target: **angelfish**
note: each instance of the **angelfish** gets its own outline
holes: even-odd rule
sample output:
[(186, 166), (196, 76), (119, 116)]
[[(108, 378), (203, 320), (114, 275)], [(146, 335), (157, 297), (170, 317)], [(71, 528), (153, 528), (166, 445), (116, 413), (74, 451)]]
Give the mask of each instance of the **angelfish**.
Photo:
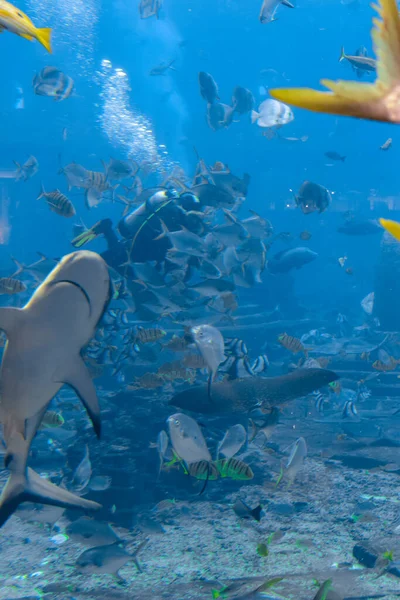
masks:
[(196, 346), (206, 363), (209, 374), (208, 387), (208, 395), (211, 400), (211, 385), (217, 372), (219, 366), (226, 358), (224, 354), (224, 339), (219, 330), (212, 326), (208, 325), (200, 325), (191, 328), (191, 335)]
[(6, 449), (5, 466), (11, 473), (0, 497), (0, 526), (4, 524), (22, 502), (30, 501), (67, 508), (77, 508), (93, 510), (101, 508), (99, 504), (79, 497), (54, 485), (27, 467), (30, 447), (50, 402), (64, 384), (71, 385), (85, 406), (98, 437), (101, 429), (99, 404), (92, 380), (79, 352), (93, 336), (110, 298), (110, 279), (106, 263), (98, 254), (87, 251), (80, 251), (65, 256), (50, 273), (23, 308), (0, 308), (0, 328), (6, 333), (8, 340), (3, 357), (0, 376), (1, 390), (0, 416)]

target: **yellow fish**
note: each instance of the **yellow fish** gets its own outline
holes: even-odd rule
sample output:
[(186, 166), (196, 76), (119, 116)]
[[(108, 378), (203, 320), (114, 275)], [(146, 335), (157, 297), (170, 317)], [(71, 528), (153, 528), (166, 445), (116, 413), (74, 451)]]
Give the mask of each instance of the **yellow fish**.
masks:
[(384, 229), (390, 233), (393, 237), (400, 241), (400, 223), (395, 221), (383, 219), (379, 219), (380, 223)]
[(400, 123), (400, 20), (396, 0), (379, 0), (379, 5), (373, 5), (379, 14), (382, 20), (375, 18), (373, 21), (374, 27), (371, 34), (373, 40), (374, 50), (377, 57), (377, 73), (378, 77), (374, 84), (342, 81), (321, 80), (321, 84), (328, 88), (331, 92), (323, 92), (307, 88), (277, 89), (269, 91), (272, 97), (285, 103), (317, 112), (335, 114), (385, 122)]
[(38, 40), (46, 49), (50, 53), (52, 52), (51, 43), (51, 28), (36, 28), (28, 16), (16, 7), (5, 0), (0, 0), (0, 33), (6, 30), (31, 41), (34, 39)]

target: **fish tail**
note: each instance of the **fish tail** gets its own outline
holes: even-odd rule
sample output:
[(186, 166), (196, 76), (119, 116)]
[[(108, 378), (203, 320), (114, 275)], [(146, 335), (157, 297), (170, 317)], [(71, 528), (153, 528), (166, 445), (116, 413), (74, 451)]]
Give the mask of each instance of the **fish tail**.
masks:
[(344, 46), (341, 47), (341, 52), (340, 56), (339, 61), (340, 62), (346, 58), (345, 49), (344, 51)]
[(260, 114), (253, 110), (251, 112), (251, 120), (252, 124), (253, 124), (257, 121), (260, 116)]
[(43, 183), (41, 185), (41, 189), (40, 193), (37, 198), (37, 200), (38, 200), (44, 197), (46, 192), (45, 193), (45, 189)]
[(157, 241), (164, 238), (169, 232), (169, 231), (164, 222), (160, 219), (160, 221), (162, 228), (162, 233), (153, 240), (153, 241)]
[(101, 508), (101, 504), (84, 499), (56, 486), (40, 476), (30, 468), (28, 468), (25, 476), (20, 473), (12, 473), (8, 480), (0, 498), (0, 528), (16, 510), (21, 503), (27, 501), (66, 508), (80, 508), (84, 510), (97, 510)]
[(25, 265), (21, 263), (16, 259), (12, 256), (11, 255), (11, 260), (13, 261), (17, 268), (17, 270), (13, 273), (12, 277), (14, 277), (18, 275), (26, 269)]
[(392, 220), (382, 219), (382, 218), (379, 220), (382, 227), (388, 232), (396, 239), (400, 241), (400, 223)]
[(42, 44), (49, 53), (52, 53), (51, 40), (51, 36), (52, 32), (51, 28), (39, 28), (41, 29), (37, 29), (36, 33), (38, 41)]

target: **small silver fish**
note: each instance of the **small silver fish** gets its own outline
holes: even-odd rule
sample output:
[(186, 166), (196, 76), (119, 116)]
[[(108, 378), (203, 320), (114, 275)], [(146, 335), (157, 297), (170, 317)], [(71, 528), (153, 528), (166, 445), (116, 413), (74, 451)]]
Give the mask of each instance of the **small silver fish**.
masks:
[(206, 461), (211, 462), (211, 455), (208, 449), (206, 442), (199, 426), (195, 420), (188, 416), (182, 413), (177, 413), (170, 416), (167, 420), (168, 427), (171, 443), (176, 454), (188, 465), (202, 461)]
[(236, 455), (240, 450), (247, 440), (247, 433), (242, 424), (237, 424), (230, 427), (227, 431), (224, 437), (220, 443), (217, 448), (216, 460), (218, 460), (220, 454), (229, 459)]
[(200, 325), (192, 328), (191, 333), (192, 336), (197, 348), (207, 364), (207, 367), (209, 372), (208, 393), (211, 399), (211, 385), (216, 375), (219, 365), (225, 360), (224, 349), (224, 339), (219, 330), (212, 326), (208, 325)]
[(74, 473), (72, 481), (72, 487), (76, 493), (84, 490), (88, 486), (91, 476), (92, 472), (92, 468), (90, 459), (88, 446), (86, 444), (85, 449), (85, 454), (82, 460), (79, 464)]

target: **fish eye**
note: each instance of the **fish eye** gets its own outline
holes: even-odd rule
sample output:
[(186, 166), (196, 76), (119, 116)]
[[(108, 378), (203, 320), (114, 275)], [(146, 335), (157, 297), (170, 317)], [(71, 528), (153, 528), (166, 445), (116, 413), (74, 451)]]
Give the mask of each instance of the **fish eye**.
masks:
[(174, 424), (175, 426), (179, 426), (180, 424), (179, 420), (175, 419)]

